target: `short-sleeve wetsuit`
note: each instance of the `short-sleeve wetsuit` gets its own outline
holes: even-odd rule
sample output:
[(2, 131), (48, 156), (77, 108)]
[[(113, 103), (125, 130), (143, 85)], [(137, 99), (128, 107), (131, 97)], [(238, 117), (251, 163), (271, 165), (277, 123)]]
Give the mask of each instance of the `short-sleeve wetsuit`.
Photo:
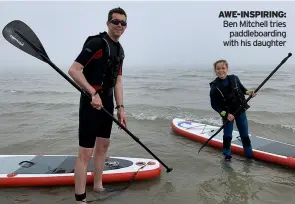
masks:
[[(101, 98), (104, 107), (112, 116), (114, 111), (114, 104), (113, 100), (114, 88), (117, 76), (122, 74), (122, 68), (124, 57), (124, 51), (119, 42), (115, 42), (108, 36), (106, 32), (101, 33), (102, 39), (99, 35), (87, 37), (82, 50), (75, 61), (83, 65), (84, 66), (83, 73), (89, 84), (96, 89)], [(98, 110), (92, 107), (90, 99), (82, 94), (80, 96), (79, 119), (79, 145), (86, 148), (94, 148), (96, 137), (110, 138), (113, 120), (102, 110)]]

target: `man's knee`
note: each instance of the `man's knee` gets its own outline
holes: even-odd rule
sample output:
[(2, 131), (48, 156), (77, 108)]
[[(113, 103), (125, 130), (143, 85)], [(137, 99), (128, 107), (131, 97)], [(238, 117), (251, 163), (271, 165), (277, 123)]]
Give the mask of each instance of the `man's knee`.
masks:
[(92, 156), (93, 152), (93, 148), (88, 148), (80, 147), (79, 150), (79, 159), (85, 162), (88, 162)]
[(95, 149), (96, 153), (106, 153), (107, 150), (110, 144), (110, 139), (108, 138), (97, 137), (96, 140), (96, 144)]

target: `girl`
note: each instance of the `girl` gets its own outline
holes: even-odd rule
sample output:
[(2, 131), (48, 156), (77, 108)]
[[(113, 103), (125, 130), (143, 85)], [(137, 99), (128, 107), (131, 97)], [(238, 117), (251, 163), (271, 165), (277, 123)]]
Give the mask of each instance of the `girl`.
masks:
[[(223, 124), (227, 119), (229, 122), (224, 126), (223, 145), (223, 152), (226, 161), (230, 161), (231, 157), (231, 144), (233, 128), (233, 120), (235, 120), (240, 136), (244, 149), (244, 153), (247, 158), (252, 158), (253, 156), (252, 148), (250, 139), (248, 133), (248, 124), (247, 117), (245, 112), (250, 106), (246, 102), (245, 95), (252, 95), (253, 98), (257, 94), (252, 91), (247, 90), (241, 83), (238, 77), (234, 75), (228, 75), (228, 64), (226, 60), (219, 60), (214, 63), (214, 70), (217, 76), (215, 80), (210, 83), (211, 88), (210, 93), (211, 106), (214, 110), (220, 114), (223, 120)], [(236, 111), (240, 108), (240, 109), (237, 113)]]

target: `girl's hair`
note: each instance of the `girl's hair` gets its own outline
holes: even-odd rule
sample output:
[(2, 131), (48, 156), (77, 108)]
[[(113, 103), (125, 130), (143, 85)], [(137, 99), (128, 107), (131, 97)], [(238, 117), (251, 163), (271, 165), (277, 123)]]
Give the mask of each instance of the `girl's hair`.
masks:
[(214, 62), (213, 67), (214, 65), (214, 72), (216, 69), (216, 65), (219, 63), (223, 63), (227, 66), (225, 67), (228, 67), (228, 62), (226, 60), (220, 59), (222, 60), (216, 60), (218, 61)]

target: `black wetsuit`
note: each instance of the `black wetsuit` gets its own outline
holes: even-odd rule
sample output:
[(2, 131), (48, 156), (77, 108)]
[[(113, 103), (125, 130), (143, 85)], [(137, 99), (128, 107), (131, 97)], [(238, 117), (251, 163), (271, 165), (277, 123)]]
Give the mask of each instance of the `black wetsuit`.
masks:
[[(104, 107), (109, 113), (113, 115), (114, 109), (114, 104), (113, 100), (114, 88), (116, 81), (118, 75), (122, 75), (122, 66), (124, 58), (124, 51), (120, 43), (113, 41), (105, 32), (98, 35), (88, 37), (84, 44), (82, 51), (78, 56), (75, 61), (83, 65), (84, 66), (83, 73), (88, 83), (96, 89), (100, 96)], [(80, 97), (79, 120), (79, 145), (86, 148), (94, 148), (96, 137), (110, 138), (113, 120), (102, 110), (98, 110), (92, 107), (90, 99), (82, 94)]]

